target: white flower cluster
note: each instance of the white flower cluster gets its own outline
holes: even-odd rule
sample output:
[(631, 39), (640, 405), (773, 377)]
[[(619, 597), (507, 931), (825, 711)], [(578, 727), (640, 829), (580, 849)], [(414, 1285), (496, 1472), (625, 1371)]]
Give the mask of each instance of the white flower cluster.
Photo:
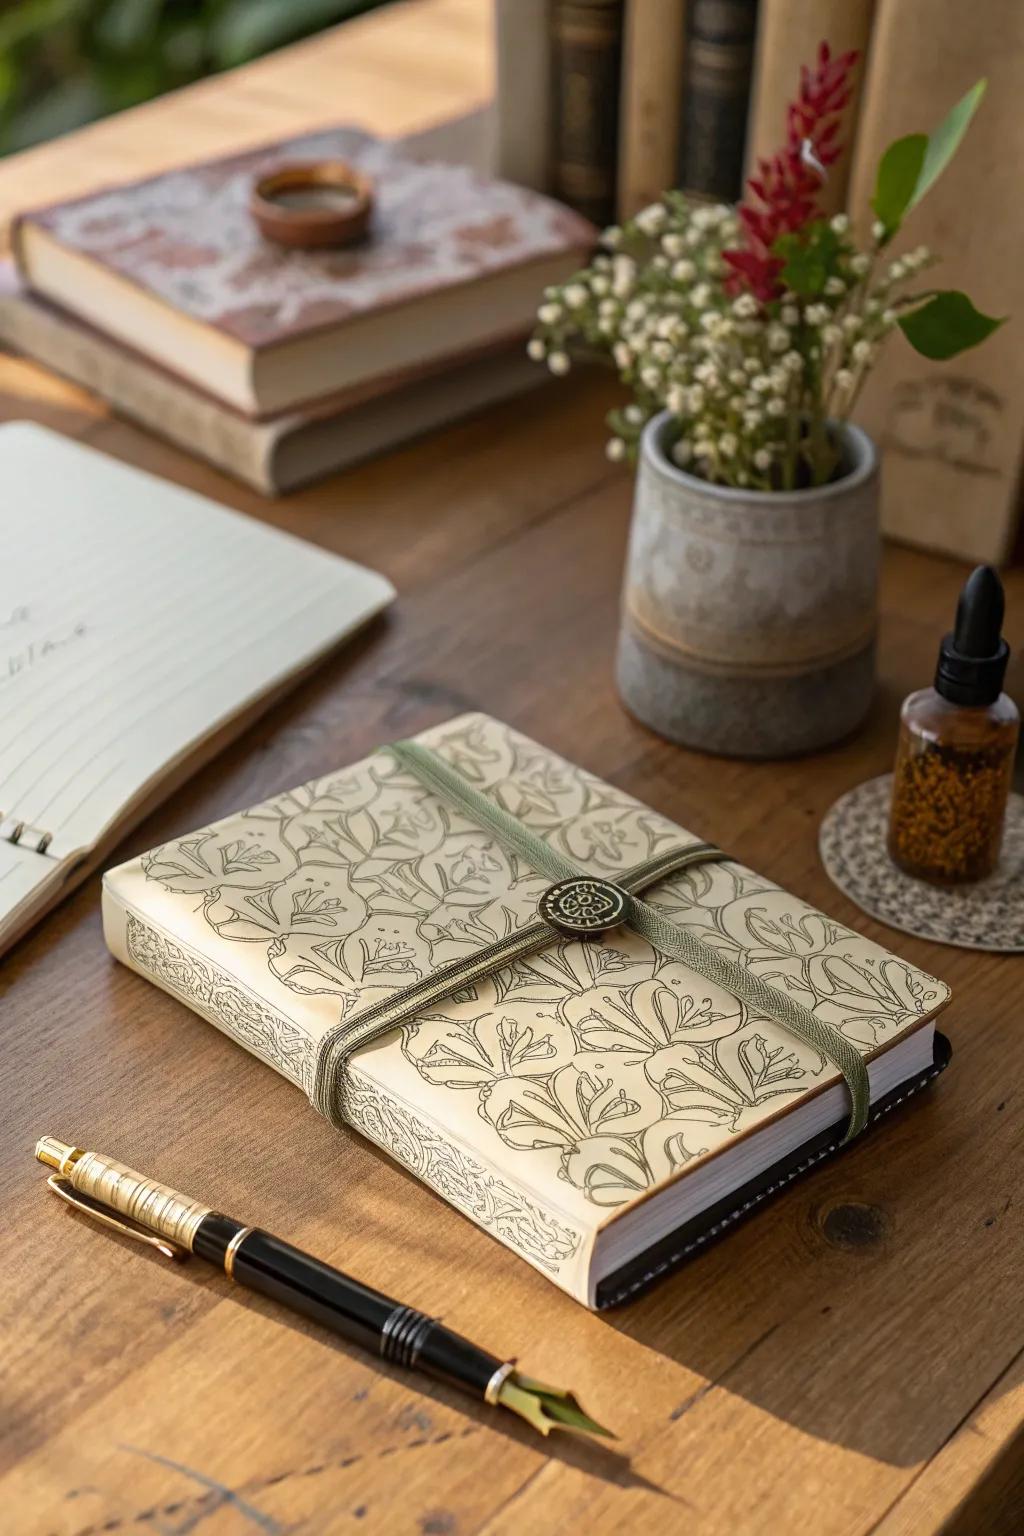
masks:
[(570, 369), (570, 344), (610, 355), (634, 403), (612, 414), (608, 456), (615, 461), (632, 456), (647, 419), (666, 407), (679, 421), (672, 452), (676, 463), (709, 480), (762, 490), (826, 480), (835, 462), (826, 422), (847, 416), (882, 339), (898, 321), (901, 285), (932, 260), (924, 248), (897, 259), (879, 276), (877, 253), (859, 252), (850, 241), (845, 214), (831, 219), (828, 271), (813, 282), (797, 280), (776, 299), (763, 304), (732, 275), (722, 253), (740, 245), (740, 225), (732, 207), (690, 204), (682, 194), (671, 193), (622, 227), (605, 230), (600, 254), (565, 285), (546, 290), (528, 353), (558, 375)]

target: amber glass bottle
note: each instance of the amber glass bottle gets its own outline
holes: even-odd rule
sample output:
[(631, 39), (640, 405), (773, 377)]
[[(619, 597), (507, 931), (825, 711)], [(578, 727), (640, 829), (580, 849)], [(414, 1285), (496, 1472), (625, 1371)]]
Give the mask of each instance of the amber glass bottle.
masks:
[(955, 631), (942, 641), (934, 686), (911, 694), (902, 705), (889, 832), (889, 853), (908, 874), (943, 885), (976, 881), (991, 873), (997, 863), (1020, 723), (1019, 711), (1002, 689), (1009, 651), (1001, 635), (1004, 599), (1001, 583), (993, 568), (981, 565), (971, 574), (960, 597)]

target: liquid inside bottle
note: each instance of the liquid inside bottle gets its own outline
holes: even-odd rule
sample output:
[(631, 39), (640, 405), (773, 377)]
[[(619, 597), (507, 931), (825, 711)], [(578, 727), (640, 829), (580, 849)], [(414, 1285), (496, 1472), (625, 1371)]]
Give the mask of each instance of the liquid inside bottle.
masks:
[(952, 703), (930, 687), (910, 695), (903, 704), (895, 768), (889, 838), (889, 855), (907, 873), (936, 883), (955, 884), (979, 880), (993, 872), (998, 861), (1019, 727), (1019, 713), (1005, 693), (987, 706), (965, 707)]

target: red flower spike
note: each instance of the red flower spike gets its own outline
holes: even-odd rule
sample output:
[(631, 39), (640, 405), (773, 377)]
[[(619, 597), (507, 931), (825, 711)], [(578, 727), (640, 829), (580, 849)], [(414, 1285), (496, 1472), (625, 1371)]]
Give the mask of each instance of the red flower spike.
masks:
[(758, 159), (758, 175), (747, 180), (748, 198), (737, 210), (745, 236), (743, 246), (722, 252), (729, 270), (725, 280), (726, 292), (735, 293), (747, 289), (763, 304), (780, 296), (782, 289), (779, 278), (784, 263), (772, 254), (772, 247), (781, 234), (793, 232), (822, 215), (818, 202), (821, 180), (813, 166), (806, 163), (802, 152), (805, 140), (810, 142), (815, 157), (825, 168), (835, 163), (844, 148), (838, 140), (842, 113), (851, 98), (850, 75), (859, 55), (853, 50), (833, 58), (826, 41), (819, 46), (816, 67), (801, 66), (799, 96), (786, 110), (787, 139), (784, 147), (769, 160)]

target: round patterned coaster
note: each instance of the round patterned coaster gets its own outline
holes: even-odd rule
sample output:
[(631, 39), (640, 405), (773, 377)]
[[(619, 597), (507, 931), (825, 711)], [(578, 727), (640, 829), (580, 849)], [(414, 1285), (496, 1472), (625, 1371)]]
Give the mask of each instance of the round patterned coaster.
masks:
[(819, 832), (819, 851), (826, 871), (835, 884), (862, 909), (884, 923), (908, 933), (953, 946), (996, 952), (1024, 952), (1024, 796), (1015, 793), (1009, 798), (1000, 863), (994, 874), (984, 881), (954, 889), (934, 886), (903, 873), (889, 858), (886, 843), (892, 779), (891, 773), (861, 784), (838, 800), (826, 814)]

